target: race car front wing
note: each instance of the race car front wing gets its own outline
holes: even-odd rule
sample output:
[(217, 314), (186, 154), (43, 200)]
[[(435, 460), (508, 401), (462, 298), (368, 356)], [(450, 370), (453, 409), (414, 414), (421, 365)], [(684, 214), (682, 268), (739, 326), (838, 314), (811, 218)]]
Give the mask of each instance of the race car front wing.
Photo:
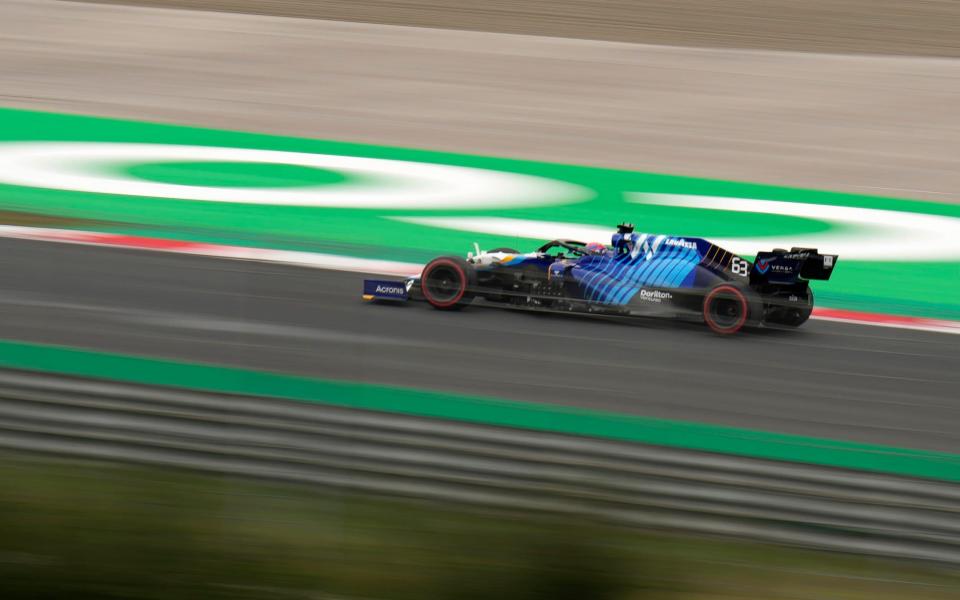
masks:
[(409, 287), (405, 282), (401, 282), (385, 280), (372, 280), (366, 279), (364, 282), (362, 299), (368, 301), (381, 300), (402, 302), (409, 299)]

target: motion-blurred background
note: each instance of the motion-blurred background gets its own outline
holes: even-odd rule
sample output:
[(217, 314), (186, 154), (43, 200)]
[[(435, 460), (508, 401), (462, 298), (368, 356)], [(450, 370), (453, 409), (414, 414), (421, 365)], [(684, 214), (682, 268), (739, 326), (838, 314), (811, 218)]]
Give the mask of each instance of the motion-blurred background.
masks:
[[(0, 0), (0, 568), (0, 598), (753, 598), (952, 598), (960, 596), (960, 393), (960, 258), (945, 240), (960, 232), (960, 3), (952, 1), (468, 0)], [(687, 235), (837, 235), (865, 234), (873, 216), (828, 227), (811, 218), (799, 225), (715, 211), (629, 214), (629, 193), (672, 191), (894, 211), (939, 238), (922, 252), (895, 235), (881, 260), (857, 255), (821, 297), (844, 318), (814, 320), (801, 332), (759, 333), (729, 340), (665, 322), (634, 326), (483, 310), (454, 315), (359, 304), (360, 273), (302, 267), (306, 254), (417, 265), (436, 254), (465, 253), (475, 233), (437, 233), (399, 218), (448, 218), (452, 209), (363, 211), (234, 205), (92, 193), (14, 181), (25, 173), (9, 149), (23, 141), (210, 145), (467, 165), (554, 178), (591, 190), (587, 209), (471, 208), (460, 215), (615, 225), (613, 218), (675, 224)], [(344, 182), (333, 171), (263, 171), (185, 157), (183, 161), (98, 168), (151, 182), (273, 189)], [(533, 243), (472, 229), (485, 245)]]

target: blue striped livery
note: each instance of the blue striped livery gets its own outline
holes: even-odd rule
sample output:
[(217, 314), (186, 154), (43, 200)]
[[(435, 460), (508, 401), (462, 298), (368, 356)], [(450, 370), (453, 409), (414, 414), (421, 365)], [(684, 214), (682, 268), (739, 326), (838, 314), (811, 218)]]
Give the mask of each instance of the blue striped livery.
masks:
[(696, 266), (700, 263), (711, 244), (702, 239), (632, 233), (614, 237), (614, 247), (629, 248), (629, 252), (610, 253), (583, 258), (572, 270), (572, 275), (582, 288), (585, 299), (601, 304), (614, 305), (623, 305), (629, 302), (641, 287), (676, 288), (692, 287)]

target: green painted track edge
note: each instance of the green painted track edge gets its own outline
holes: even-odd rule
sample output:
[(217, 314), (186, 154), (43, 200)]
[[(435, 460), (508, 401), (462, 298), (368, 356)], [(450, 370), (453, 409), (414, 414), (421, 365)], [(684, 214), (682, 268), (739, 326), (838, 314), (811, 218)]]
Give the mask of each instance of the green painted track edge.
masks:
[(195, 364), (53, 346), (0, 340), (0, 368), (45, 372), (139, 384), (193, 389), (220, 393), (257, 396), (351, 408), (590, 437), (751, 457), (960, 482), (960, 455), (947, 453), (810, 437), (691, 422), (671, 420), (389, 386), (320, 379), (207, 364)]

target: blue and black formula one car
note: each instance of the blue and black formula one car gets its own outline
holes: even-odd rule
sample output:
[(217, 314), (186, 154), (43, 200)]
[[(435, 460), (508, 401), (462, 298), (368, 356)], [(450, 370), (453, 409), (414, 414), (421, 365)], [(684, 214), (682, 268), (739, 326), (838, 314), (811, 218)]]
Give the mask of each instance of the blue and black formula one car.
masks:
[(609, 245), (562, 239), (551, 240), (533, 252), (521, 253), (508, 247), (482, 252), (478, 247), (465, 258), (446, 256), (429, 261), (419, 276), (412, 276), (403, 283), (368, 279), (364, 284), (365, 300), (396, 300), (421, 299), (441, 310), (459, 309), (476, 300), (537, 310), (629, 316), (670, 317), (705, 322), (715, 333), (733, 334), (745, 326), (799, 327), (810, 317), (814, 302), (809, 280), (829, 280), (837, 261), (837, 255), (821, 254), (813, 248), (776, 249), (758, 253), (753, 263), (701, 238), (636, 233), (631, 224), (620, 224)]

